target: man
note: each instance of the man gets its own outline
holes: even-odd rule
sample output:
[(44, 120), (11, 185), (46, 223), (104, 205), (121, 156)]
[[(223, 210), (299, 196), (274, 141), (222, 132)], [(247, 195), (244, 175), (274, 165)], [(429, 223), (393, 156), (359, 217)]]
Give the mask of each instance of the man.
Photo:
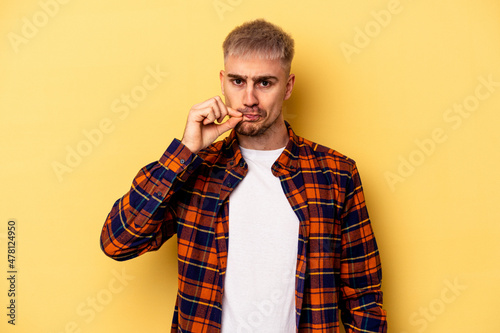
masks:
[[(178, 292), (171, 332), (276, 332), (339, 332), (339, 310), (347, 332), (386, 332), (386, 315), (382, 308), (381, 269), (377, 246), (366, 209), (360, 180), (354, 161), (337, 152), (297, 136), (283, 118), (282, 105), (291, 95), (296, 78), (290, 71), (294, 50), (294, 40), (278, 27), (263, 20), (256, 20), (235, 28), (224, 41), (225, 70), (220, 71), (220, 80), (225, 102), (218, 96), (193, 106), (189, 112), (182, 141), (174, 140), (159, 160), (144, 167), (135, 178), (131, 190), (115, 203), (102, 229), (101, 247), (107, 255), (117, 260), (127, 260), (149, 251), (156, 250), (175, 233), (178, 240)], [(232, 129), (227, 139), (213, 143), (221, 134)]]

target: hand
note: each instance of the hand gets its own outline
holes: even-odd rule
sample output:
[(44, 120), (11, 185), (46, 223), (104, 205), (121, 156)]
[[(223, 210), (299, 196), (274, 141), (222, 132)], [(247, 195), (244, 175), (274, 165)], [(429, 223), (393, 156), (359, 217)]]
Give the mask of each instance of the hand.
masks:
[[(187, 122), (181, 142), (195, 154), (208, 146), (216, 140), (220, 135), (236, 126), (243, 118), (242, 113), (229, 107), (224, 104), (218, 95), (208, 100), (193, 106), (189, 112)], [(227, 116), (229, 116), (228, 120), (222, 123), (223, 119)], [(215, 123), (216, 120), (219, 124)]]

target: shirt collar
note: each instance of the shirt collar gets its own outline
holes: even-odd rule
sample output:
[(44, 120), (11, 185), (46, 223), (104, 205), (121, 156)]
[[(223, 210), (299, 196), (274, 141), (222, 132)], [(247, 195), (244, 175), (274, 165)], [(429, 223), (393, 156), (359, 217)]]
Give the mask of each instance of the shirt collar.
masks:
[[(276, 175), (280, 174), (285, 170), (292, 172), (298, 169), (300, 138), (294, 132), (290, 124), (286, 120), (285, 122), (289, 136), (289, 140), (284, 150), (275, 163), (272, 168)], [(226, 158), (226, 161), (229, 166), (244, 166), (244, 161), (240, 150), (236, 133), (234, 128), (229, 135), (225, 138), (223, 146), (224, 154)]]

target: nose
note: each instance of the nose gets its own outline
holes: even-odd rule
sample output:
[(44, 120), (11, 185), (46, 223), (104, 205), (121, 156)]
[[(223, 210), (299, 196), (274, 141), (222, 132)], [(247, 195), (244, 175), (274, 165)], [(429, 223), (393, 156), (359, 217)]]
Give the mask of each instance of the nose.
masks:
[(256, 95), (254, 87), (252, 85), (248, 85), (247, 89), (245, 90), (243, 104), (247, 107), (252, 107), (258, 105), (258, 99)]

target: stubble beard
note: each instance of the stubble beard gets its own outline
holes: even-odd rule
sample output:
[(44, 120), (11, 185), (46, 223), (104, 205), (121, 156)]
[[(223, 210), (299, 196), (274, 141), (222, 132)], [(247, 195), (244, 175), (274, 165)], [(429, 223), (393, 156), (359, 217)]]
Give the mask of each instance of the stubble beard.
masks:
[(268, 130), (271, 127), (276, 123), (279, 118), (279, 113), (276, 117), (271, 123), (265, 125), (265, 119), (268, 113), (265, 110), (259, 109), (259, 113), (262, 119), (256, 122), (243, 120), (236, 125), (235, 130), (237, 134), (252, 137), (256, 137), (264, 135)]
[(263, 124), (259, 124), (255, 122), (245, 121), (241, 121), (236, 125), (235, 130), (239, 135), (249, 136), (252, 137), (259, 136), (265, 133), (267, 130), (269, 126), (264, 126)]

